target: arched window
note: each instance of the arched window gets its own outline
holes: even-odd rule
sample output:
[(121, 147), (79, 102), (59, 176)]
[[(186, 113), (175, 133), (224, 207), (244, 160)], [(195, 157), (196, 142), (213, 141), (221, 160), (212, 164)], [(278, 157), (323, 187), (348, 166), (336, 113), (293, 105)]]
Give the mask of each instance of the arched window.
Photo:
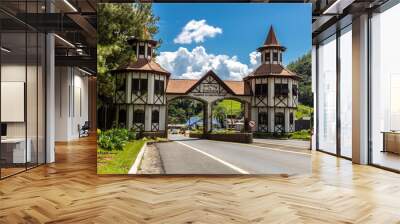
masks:
[(120, 109), (118, 113), (118, 124), (124, 126), (126, 123), (126, 110), (124, 109)]
[(291, 124), (295, 123), (294, 122), (294, 117), (293, 112), (291, 112), (289, 118), (290, 125)]
[(268, 116), (267, 112), (260, 112), (258, 116), (258, 124), (261, 125), (267, 125), (268, 123)]
[(151, 118), (152, 122), (153, 123), (159, 123), (159, 111), (157, 110), (153, 110), (152, 113), (152, 120)]
[(134, 111), (133, 120), (134, 123), (140, 123), (144, 124), (145, 120), (145, 114), (144, 110), (140, 109), (138, 109)]
[(284, 125), (284, 114), (281, 112), (277, 112), (279, 113), (275, 113), (275, 125)]

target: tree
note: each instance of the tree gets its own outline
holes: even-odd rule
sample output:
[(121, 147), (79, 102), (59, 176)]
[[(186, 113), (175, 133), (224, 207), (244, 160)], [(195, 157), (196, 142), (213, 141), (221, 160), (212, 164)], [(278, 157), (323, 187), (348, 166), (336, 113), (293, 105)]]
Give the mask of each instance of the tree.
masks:
[(227, 112), (225, 107), (219, 104), (217, 104), (213, 109), (212, 114), (213, 112), (213, 118), (214, 116), (219, 123), (220, 123), (222, 129), (223, 127), (224, 129), (224, 123), (226, 116)]
[(113, 82), (114, 78), (110, 73), (111, 70), (115, 69), (131, 60), (135, 60), (134, 52), (131, 46), (127, 42), (128, 39), (133, 36), (142, 39), (152, 38), (158, 31), (157, 21), (160, 19), (154, 15), (152, 11), (152, 5), (147, 3), (133, 3), (117, 4), (107, 3), (107, 4), (98, 4), (98, 39), (97, 48), (98, 86), (98, 108), (104, 106), (102, 104), (111, 103), (113, 98), (114, 88)]
[(302, 104), (313, 107), (313, 96), (311, 86), (312, 79), (311, 78), (311, 68), (312, 70), (311, 61), (311, 52), (309, 52), (304, 55), (288, 65), (288, 69), (300, 75), (301, 79), (299, 82), (299, 102)]
[(182, 124), (186, 123), (188, 119), (194, 116), (196, 116), (200, 118), (200, 120), (203, 116), (203, 104), (200, 102), (195, 100), (189, 99), (179, 99), (172, 101), (168, 106), (168, 122), (171, 124)]

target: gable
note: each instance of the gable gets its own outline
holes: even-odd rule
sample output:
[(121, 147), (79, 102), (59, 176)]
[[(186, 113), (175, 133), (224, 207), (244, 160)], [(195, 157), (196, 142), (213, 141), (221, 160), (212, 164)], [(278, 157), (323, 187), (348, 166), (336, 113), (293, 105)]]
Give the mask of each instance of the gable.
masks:
[(233, 91), (213, 72), (211, 71), (207, 73), (200, 79), (200, 80), (189, 89), (186, 93), (187, 94), (195, 96), (224, 96), (228, 94), (232, 94), (235, 95)]

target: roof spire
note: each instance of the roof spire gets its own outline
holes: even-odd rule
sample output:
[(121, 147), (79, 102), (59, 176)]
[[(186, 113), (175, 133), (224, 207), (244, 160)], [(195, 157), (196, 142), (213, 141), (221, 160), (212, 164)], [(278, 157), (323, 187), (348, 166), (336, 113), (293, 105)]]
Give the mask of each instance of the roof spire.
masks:
[(264, 43), (264, 45), (278, 45), (279, 47), (279, 43), (277, 39), (272, 25), (271, 25), (266, 39)]

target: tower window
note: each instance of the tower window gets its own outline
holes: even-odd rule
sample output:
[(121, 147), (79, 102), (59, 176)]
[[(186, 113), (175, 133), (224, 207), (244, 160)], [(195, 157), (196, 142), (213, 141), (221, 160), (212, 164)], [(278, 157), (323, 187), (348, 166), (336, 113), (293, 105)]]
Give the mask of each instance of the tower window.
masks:
[(133, 79), (132, 84), (132, 90), (133, 94), (137, 94), (144, 95), (146, 92), (147, 94), (147, 79)]
[(152, 56), (152, 48), (149, 46), (148, 45), (147, 52), (147, 56), (150, 57)]
[(275, 84), (275, 96), (287, 96), (288, 94), (288, 84)]
[(282, 53), (280, 53), (280, 62), (282, 62)]
[(278, 61), (278, 52), (273, 52), (273, 61)]
[(145, 53), (145, 46), (144, 45), (142, 46), (139, 45), (139, 55), (144, 55)]
[(133, 46), (133, 51), (136, 56), (137, 49), (137, 45), (135, 43)]
[(152, 120), (151, 118), (152, 122), (153, 123), (159, 123), (159, 111), (157, 110), (153, 110), (152, 113)]
[(297, 85), (292, 85), (292, 94), (293, 96), (297, 96), (298, 94), (298, 90)]
[(265, 55), (265, 60), (268, 62), (270, 62), (270, 52), (266, 52)]
[(164, 94), (164, 80), (155, 80), (155, 84), (154, 82), (155, 88), (154, 86), (155, 90), (155, 94), (162, 95)]
[(268, 85), (266, 84), (256, 84), (255, 87), (255, 95), (260, 96), (266, 96), (268, 92)]

